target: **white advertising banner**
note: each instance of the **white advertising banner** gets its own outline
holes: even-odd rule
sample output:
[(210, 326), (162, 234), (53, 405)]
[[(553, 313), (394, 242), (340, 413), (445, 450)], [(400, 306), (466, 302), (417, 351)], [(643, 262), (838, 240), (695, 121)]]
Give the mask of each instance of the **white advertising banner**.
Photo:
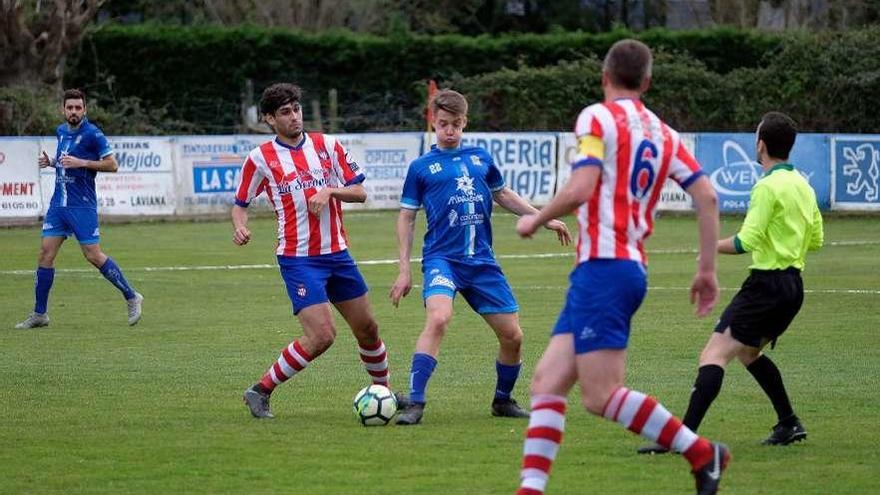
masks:
[(0, 138), (0, 218), (38, 218), (42, 211), (40, 191), (39, 169), (37, 163), (39, 148), (39, 140), (32, 138)]
[[(692, 199), (674, 180), (668, 179), (663, 184), (657, 206), (658, 211), (689, 211), (693, 209)], [(562, 187), (568, 180), (571, 174), (570, 163), (576, 153), (576, 142), (574, 133), (558, 133), (559, 147), (558, 159), (559, 169), (557, 177), (556, 190)], [(695, 149), (695, 134), (681, 133), (682, 142), (693, 155)]]
[(176, 200), (174, 186), (174, 171), (170, 138), (124, 137), (109, 137), (110, 144), (114, 149), (119, 168), (117, 173), (99, 173), (96, 178), (96, 185), (98, 206), (100, 214), (133, 216), (146, 215), (173, 215), (176, 209)]
[[(99, 214), (119, 216), (166, 216), (175, 214), (177, 200), (174, 184), (174, 165), (170, 138), (132, 137), (107, 136), (119, 165), (117, 173), (98, 173), (95, 180), (96, 194)], [(40, 176), (42, 187), (43, 213), (47, 212), (54, 191), (56, 175), (54, 167), (42, 169)], [(46, 151), (49, 156), (54, 158), (56, 149), (56, 140), (52, 138), (40, 138), (40, 149)]]
[[(234, 193), (240, 179), (241, 166), (250, 151), (273, 137), (268, 135), (238, 135), (227, 136), (178, 137), (172, 141), (177, 164), (176, 173), (178, 200), (177, 213), (183, 215), (228, 213), (234, 202)], [(251, 208), (270, 208), (265, 195), (261, 195), (251, 204)]]
[(422, 140), (422, 133), (397, 133), (377, 134), (344, 134), (336, 136), (365, 174), (364, 186), (367, 192), (367, 200), (364, 204), (354, 203), (344, 203), (345, 209), (399, 209), (400, 196), (409, 164), (420, 155)]
[(505, 185), (535, 205), (543, 205), (549, 202), (555, 191), (554, 187), (557, 181), (556, 171), (557, 149), (557, 135), (552, 133), (465, 133), (461, 143), (466, 146), (478, 146), (487, 150), (502, 173)]

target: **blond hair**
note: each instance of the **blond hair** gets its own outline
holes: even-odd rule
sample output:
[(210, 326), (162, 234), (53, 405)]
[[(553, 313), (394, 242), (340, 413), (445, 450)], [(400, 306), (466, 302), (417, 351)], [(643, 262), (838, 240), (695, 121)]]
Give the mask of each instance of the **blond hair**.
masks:
[(468, 111), (468, 103), (466, 98), (459, 92), (449, 89), (444, 89), (439, 91), (431, 101), (431, 110), (435, 115), (440, 109), (456, 115), (466, 116)]

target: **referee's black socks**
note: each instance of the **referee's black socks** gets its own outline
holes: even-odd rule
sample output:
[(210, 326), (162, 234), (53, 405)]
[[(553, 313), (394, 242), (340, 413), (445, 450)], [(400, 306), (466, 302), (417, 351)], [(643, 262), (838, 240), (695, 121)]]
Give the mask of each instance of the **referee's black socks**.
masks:
[(797, 417), (795, 416), (786, 391), (780, 371), (773, 362), (767, 356), (763, 354), (749, 365), (747, 369), (763, 389), (770, 400), (778, 416), (779, 423), (785, 426), (791, 426), (797, 421)]
[(698, 370), (698, 374), (691, 395), (687, 411), (684, 416), (683, 421), (684, 425), (693, 431), (697, 430), (706, 413), (720, 391), (722, 385), (724, 374), (724, 368), (713, 364), (701, 366)]

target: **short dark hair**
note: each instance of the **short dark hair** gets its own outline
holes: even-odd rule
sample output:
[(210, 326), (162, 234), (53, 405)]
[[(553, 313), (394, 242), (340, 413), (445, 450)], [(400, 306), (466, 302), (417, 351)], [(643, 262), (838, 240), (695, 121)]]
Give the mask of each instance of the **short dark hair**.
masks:
[(461, 115), (466, 116), (468, 112), (468, 103), (466, 98), (459, 92), (449, 89), (443, 89), (437, 93), (431, 101), (431, 110), (436, 114), (439, 110), (443, 110), (455, 115)]
[(260, 110), (263, 115), (273, 114), (281, 107), (289, 103), (300, 101), (302, 95), (301, 88), (295, 84), (287, 83), (275, 83), (265, 89), (262, 94), (260, 101)]
[(78, 99), (82, 100), (85, 106), (86, 100), (84, 91), (80, 89), (68, 89), (64, 91), (62, 99), (62, 105), (64, 105), (67, 100), (74, 99)]
[(766, 113), (762, 118), (758, 128), (758, 140), (763, 141), (767, 149), (768, 155), (773, 158), (787, 160), (791, 150), (795, 142), (797, 133), (797, 125), (793, 119), (784, 113), (774, 111)]
[(610, 48), (604, 59), (603, 69), (614, 85), (630, 90), (636, 90), (640, 89), (645, 79), (651, 77), (652, 67), (652, 54), (650, 48), (642, 42), (632, 39), (625, 39), (617, 42)]

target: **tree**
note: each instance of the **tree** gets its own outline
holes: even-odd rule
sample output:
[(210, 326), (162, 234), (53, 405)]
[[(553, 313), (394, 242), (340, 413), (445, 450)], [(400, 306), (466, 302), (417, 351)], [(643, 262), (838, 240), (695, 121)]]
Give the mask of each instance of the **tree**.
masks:
[(66, 0), (42, 1), (0, 0), (0, 86), (25, 86), (46, 84), (60, 89), (63, 78), (66, 57), (80, 42), (88, 25), (93, 19), (104, 0)]

